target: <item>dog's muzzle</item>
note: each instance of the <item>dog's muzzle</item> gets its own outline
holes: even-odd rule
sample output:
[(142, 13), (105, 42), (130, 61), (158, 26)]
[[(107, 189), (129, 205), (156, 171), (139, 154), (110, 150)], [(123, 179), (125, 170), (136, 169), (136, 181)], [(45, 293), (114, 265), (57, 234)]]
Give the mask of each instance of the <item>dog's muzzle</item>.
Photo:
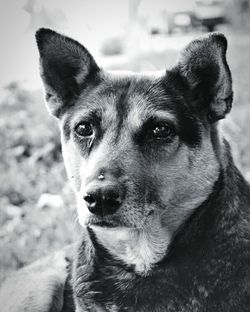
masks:
[(83, 197), (87, 207), (91, 213), (102, 216), (107, 215), (114, 214), (118, 210), (121, 205), (124, 196), (124, 192), (118, 184), (114, 183), (108, 183), (103, 181), (99, 181), (101, 182), (91, 183), (86, 187), (86, 191)]

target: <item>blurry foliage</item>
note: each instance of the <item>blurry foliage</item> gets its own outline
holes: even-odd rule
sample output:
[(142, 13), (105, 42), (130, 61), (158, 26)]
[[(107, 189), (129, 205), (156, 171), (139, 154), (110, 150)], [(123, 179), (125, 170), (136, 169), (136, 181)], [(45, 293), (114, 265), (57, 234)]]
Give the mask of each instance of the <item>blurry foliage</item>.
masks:
[(124, 38), (118, 37), (113, 37), (115, 38), (110, 38), (105, 40), (102, 45), (101, 49), (101, 53), (105, 56), (108, 56), (119, 55), (123, 53), (124, 53)]
[(230, 115), (231, 119), (229, 118), (230, 136), (234, 147), (238, 155), (236, 160), (242, 171), (248, 178), (250, 183), (250, 129), (249, 125), (250, 115), (250, 91), (249, 87), (250, 63), (250, 57), (249, 53), (250, 45), (250, 36), (248, 30), (244, 32), (236, 32), (229, 36), (228, 36), (228, 49), (227, 56), (230, 68), (231, 68), (233, 82), (234, 98), (232, 111)]
[[(7, 196), (11, 204), (19, 205), (25, 202), (37, 200), (40, 194), (47, 191), (56, 192), (62, 187), (65, 180), (65, 175), (62, 163), (61, 157), (59, 135), (55, 121), (49, 116), (44, 107), (41, 94), (31, 93), (23, 89), (16, 83), (13, 83), (7, 87), (9, 95), (0, 103), (1, 116), (0, 121), (0, 139), (1, 143), (0, 160), (0, 166), (1, 170), (4, 174), (0, 176), (0, 197)], [(44, 178), (48, 173), (51, 178), (45, 183)]]
[[(0, 281), (5, 273), (11, 269), (15, 269), (54, 249), (62, 246), (72, 241), (74, 237), (74, 226), (73, 218), (74, 200), (68, 186), (61, 155), (60, 139), (59, 132), (55, 121), (46, 111), (41, 92), (30, 92), (24, 89), (20, 84), (15, 82), (6, 87), (7, 96), (0, 104), (0, 140), (1, 144), (0, 157), (0, 247)], [(37, 205), (40, 196), (45, 193), (60, 194), (64, 204), (60, 207), (41, 207)]]

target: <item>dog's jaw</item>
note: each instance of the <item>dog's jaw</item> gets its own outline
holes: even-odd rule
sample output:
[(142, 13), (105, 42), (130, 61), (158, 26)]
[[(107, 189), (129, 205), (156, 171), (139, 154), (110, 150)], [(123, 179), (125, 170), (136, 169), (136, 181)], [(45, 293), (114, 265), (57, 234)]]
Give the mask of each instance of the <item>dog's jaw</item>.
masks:
[(96, 226), (91, 226), (97, 238), (98, 242), (104, 246), (111, 255), (119, 260), (122, 260), (127, 266), (134, 266), (135, 273), (142, 275), (147, 275), (154, 265), (161, 260), (167, 254), (167, 250), (170, 243), (170, 236), (165, 227), (163, 227), (159, 218), (155, 218), (153, 222), (144, 229), (133, 229), (122, 227), (111, 228)]

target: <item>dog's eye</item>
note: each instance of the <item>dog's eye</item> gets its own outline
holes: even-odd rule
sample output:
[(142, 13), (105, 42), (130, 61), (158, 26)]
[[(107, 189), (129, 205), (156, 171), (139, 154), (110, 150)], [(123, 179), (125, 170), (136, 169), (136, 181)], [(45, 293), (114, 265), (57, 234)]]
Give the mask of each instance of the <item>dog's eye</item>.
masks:
[(160, 139), (168, 138), (172, 137), (174, 133), (173, 129), (169, 126), (165, 124), (160, 124), (156, 125), (152, 128), (151, 135), (153, 138)]
[(94, 132), (91, 123), (87, 122), (83, 122), (79, 124), (75, 127), (75, 131), (78, 136), (87, 137), (88, 137), (92, 136)]

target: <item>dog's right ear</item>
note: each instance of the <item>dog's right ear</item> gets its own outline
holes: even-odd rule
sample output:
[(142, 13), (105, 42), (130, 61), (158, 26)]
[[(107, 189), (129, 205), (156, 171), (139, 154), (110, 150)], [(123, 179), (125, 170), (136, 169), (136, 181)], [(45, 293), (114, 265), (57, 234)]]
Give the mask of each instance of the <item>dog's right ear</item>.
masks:
[(188, 87), (189, 93), (189, 101), (196, 111), (206, 116), (210, 122), (215, 122), (225, 117), (227, 113), (231, 110), (233, 97), (232, 82), (231, 73), (226, 59), (227, 41), (224, 35), (220, 33), (212, 33), (199, 39), (192, 41), (181, 53), (177, 66), (177, 70), (184, 79)]
[(65, 111), (72, 101), (75, 98), (79, 95), (81, 90), (90, 83), (90, 80), (94, 80), (98, 73), (99, 69), (93, 58), (86, 48), (76, 41), (49, 29), (41, 28), (36, 33), (36, 39), (40, 55), (40, 71), (45, 89), (45, 96), (48, 108), (51, 114), (58, 118)]

